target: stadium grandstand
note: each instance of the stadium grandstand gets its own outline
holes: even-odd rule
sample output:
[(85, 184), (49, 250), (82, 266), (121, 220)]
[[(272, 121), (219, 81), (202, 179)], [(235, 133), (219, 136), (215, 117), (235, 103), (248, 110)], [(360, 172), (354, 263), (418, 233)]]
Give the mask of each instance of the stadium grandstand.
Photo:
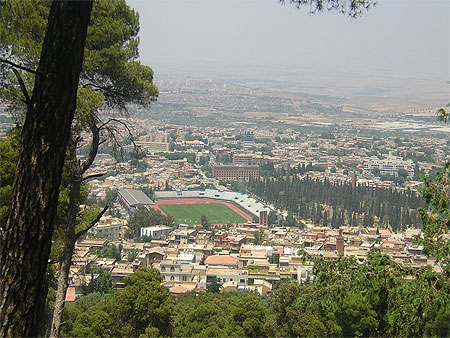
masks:
[(206, 189), (204, 190), (187, 190), (165, 191), (155, 191), (155, 199), (158, 200), (164, 199), (191, 198), (196, 198), (215, 199), (225, 201), (232, 202), (244, 209), (252, 215), (256, 217), (260, 217), (260, 211), (265, 211), (270, 212), (271, 208), (250, 195), (239, 192), (229, 191), (221, 191), (213, 189)]
[(128, 213), (130, 215), (134, 213), (138, 207), (148, 207), (155, 204), (144, 192), (140, 190), (126, 189), (121, 189), (118, 193), (118, 198), (119, 202), (125, 209)]

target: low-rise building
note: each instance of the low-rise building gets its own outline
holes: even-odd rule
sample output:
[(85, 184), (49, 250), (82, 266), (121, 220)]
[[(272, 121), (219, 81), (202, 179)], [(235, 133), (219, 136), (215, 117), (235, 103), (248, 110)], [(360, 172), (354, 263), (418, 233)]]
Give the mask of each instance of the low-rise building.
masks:
[(206, 266), (219, 266), (233, 268), (237, 268), (238, 266), (239, 259), (236, 257), (229, 255), (213, 255), (208, 257), (207, 257), (204, 262)]
[(164, 240), (168, 239), (171, 229), (171, 228), (165, 226), (159, 225), (155, 225), (157, 226), (142, 227), (140, 231), (140, 235), (141, 237), (146, 236), (150, 237), (153, 239), (160, 240)]
[(248, 272), (245, 270), (225, 268), (223, 267), (208, 267), (206, 270), (206, 277), (207, 287), (211, 282), (213, 280), (217, 280), (223, 283), (231, 281), (232, 282), (236, 282), (240, 285), (248, 285)]
[(185, 281), (183, 282), (192, 281), (193, 275), (192, 273), (193, 269), (193, 265), (189, 264), (183, 264), (177, 260), (168, 260), (166, 259), (155, 265), (155, 268), (160, 271), (161, 276), (163, 281), (171, 281), (178, 282)]
[(370, 172), (374, 169), (378, 169), (381, 175), (390, 175), (396, 177), (398, 176), (398, 172), (401, 168), (408, 172), (408, 177), (411, 178), (414, 176), (415, 163), (411, 160), (404, 160), (400, 157), (389, 154), (387, 158), (383, 159), (379, 159), (376, 157), (371, 157), (368, 161), (364, 163), (364, 172)]

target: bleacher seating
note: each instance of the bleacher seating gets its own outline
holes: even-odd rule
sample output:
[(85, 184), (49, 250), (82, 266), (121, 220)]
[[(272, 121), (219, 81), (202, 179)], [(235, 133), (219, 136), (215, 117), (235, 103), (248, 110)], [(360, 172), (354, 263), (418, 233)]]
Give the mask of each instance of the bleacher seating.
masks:
[(167, 191), (155, 191), (155, 199), (184, 198), (207, 198), (227, 201), (235, 203), (255, 216), (259, 217), (259, 211), (264, 210), (270, 211), (271, 210), (268, 206), (249, 195), (240, 192), (230, 191), (221, 191), (213, 189), (206, 189), (204, 190), (189, 190)]

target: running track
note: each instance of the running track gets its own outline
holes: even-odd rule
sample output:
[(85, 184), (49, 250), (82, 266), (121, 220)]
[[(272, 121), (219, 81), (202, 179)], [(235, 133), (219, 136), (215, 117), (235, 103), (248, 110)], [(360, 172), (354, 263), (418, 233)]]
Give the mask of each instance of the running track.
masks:
[(249, 222), (252, 222), (253, 218), (240, 209), (230, 203), (218, 200), (189, 198), (187, 199), (177, 199), (161, 200), (156, 202), (156, 206), (153, 207), (165, 214), (157, 205), (172, 205), (193, 204), (223, 204), (225, 205), (241, 216)]

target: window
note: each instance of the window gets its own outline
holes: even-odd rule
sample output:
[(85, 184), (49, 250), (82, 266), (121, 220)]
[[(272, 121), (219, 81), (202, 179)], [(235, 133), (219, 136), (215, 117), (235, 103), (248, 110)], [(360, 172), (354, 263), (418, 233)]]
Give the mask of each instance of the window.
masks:
[(185, 276), (183, 276), (182, 279), (183, 281), (187, 281), (187, 277)]
[(162, 268), (161, 266), (161, 271), (164, 272), (166, 271), (166, 269), (164, 265)]
[(170, 279), (170, 281), (174, 281), (174, 276), (171, 276)]
[(170, 267), (170, 272), (174, 272), (175, 270), (175, 268), (174, 267)]

